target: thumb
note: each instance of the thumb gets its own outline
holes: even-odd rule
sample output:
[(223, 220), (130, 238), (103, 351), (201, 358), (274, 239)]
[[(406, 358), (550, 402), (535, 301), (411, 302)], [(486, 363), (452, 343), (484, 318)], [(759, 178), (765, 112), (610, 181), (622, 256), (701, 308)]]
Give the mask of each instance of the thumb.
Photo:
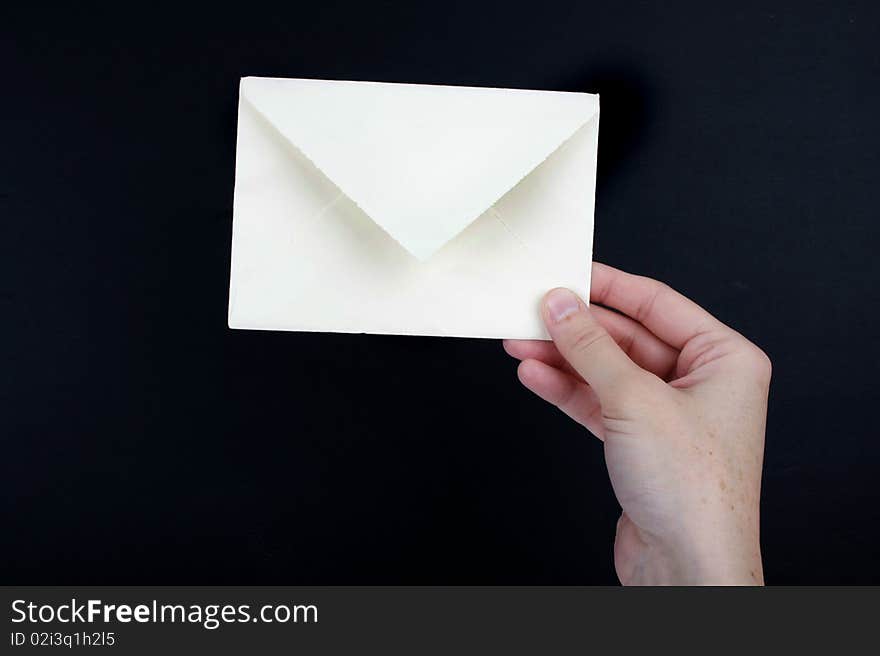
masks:
[(548, 331), (560, 353), (594, 390), (603, 405), (614, 404), (620, 401), (631, 385), (643, 372), (623, 351), (609, 334), (596, 320), (585, 303), (569, 289), (559, 288), (552, 290), (545, 296), (542, 307), (542, 315)]

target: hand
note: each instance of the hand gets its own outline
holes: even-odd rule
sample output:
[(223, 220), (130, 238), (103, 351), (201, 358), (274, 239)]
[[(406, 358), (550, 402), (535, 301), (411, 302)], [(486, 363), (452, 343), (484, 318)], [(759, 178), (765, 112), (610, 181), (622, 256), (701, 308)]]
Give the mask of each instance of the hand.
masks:
[(770, 360), (757, 346), (663, 283), (593, 263), (591, 308), (565, 288), (550, 291), (543, 301), (542, 314), (552, 341), (505, 341), (506, 352), (522, 361), (517, 372), (522, 383), (535, 394), (556, 406), (603, 441), (610, 482), (623, 511), (617, 527), (614, 549), (616, 573), (623, 584), (763, 584), (759, 539), (759, 501), (768, 391), (771, 374)]

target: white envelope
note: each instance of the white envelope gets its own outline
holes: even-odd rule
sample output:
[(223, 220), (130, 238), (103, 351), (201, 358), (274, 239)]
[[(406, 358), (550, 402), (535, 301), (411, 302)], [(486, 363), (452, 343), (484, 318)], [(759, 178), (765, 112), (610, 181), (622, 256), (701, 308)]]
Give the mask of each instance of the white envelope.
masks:
[(599, 110), (599, 96), (581, 93), (442, 86), (248, 77), (241, 79), (238, 128), (229, 313), (230, 328), (251, 329), (539, 339), (547, 337), (539, 315), (539, 300), (548, 289), (562, 285), (589, 297)]

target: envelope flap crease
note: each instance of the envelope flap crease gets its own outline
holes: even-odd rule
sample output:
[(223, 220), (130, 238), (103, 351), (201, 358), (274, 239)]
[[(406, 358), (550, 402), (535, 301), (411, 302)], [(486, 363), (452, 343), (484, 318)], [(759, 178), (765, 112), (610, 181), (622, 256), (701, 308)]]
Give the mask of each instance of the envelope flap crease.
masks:
[(484, 88), (264, 78), (243, 78), (241, 95), (376, 223), (418, 259), (426, 259), (488, 209), (550, 155), (598, 112), (598, 97), (591, 94)]

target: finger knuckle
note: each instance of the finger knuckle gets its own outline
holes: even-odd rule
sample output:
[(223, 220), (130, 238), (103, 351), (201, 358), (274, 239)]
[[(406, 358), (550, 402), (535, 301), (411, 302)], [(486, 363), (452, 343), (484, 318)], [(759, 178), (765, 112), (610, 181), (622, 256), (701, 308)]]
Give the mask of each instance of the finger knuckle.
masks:
[(570, 349), (575, 354), (586, 354), (593, 350), (606, 339), (610, 339), (609, 334), (597, 325), (587, 325), (578, 328), (571, 336), (570, 341)]
[(650, 292), (642, 301), (636, 309), (634, 318), (640, 323), (645, 323), (653, 313), (658, 298), (666, 294), (670, 289), (666, 284), (656, 280), (648, 278), (644, 278), (650, 291)]
[(769, 384), (772, 376), (772, 363), (770, 357), (761, 349), (756, 346), (754, 348), (754, 365), (757, 373), (762, 381)]
[(770, 358), (761, 348), (748, 341), (743, 351), (742, 360), (745, 366), (751, 374), (755, 376), (759, 382), (765, 385), (769, 385), (772, 375), (772, 363)]
[(650, 285), (651, 287), (658, 288), (666, 287), (666, 283), (656, 279), (649, 276), (641, 275), (636, 275), (635, 278), (640, 282), (644, 284)]

